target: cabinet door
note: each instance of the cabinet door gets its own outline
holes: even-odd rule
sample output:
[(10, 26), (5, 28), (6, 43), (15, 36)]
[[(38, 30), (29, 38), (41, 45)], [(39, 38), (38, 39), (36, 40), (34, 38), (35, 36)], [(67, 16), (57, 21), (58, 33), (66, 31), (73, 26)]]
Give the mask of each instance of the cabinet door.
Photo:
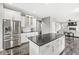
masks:
[(59, 51), (59, 40), (57, 39), (53, 41), (52, 42), (52, 54), (54, 55), (58, 55)]
[(44, 45), (40, 47), (40, 55), (51, 55), (53, 51), (52, 47), (53, 48), (52, 46), (52, 42), (49, 43)]
[(26, 23), (25, 20), (26, 20), (25, 17), (26, 16), (21, 16), (21, 25), (22, 27), (26, 27), (25, 24)]
[(65, 46), (65, 40), (64, 36), (61, 37), (53, 41), (52, 45), (54, 45), (54, 55), (58, 55), (64, 50)]
[(3, 14), (4, 12), (3, 16), (4, 15), (3, 19), (12, 19), (12, 12), (13, 14), (12, 10), (6, 9), (4, 7), (3, 12), (4, 10)]
[(25, 26), (28, 27), (30, 26), (30, 21), (29, 16), (25, 16)]
[(29, 40), (29, 54), (32, 55), (39, 55), (39, 46), (33, 42)]
[(22, 34), (21, 35), (21, 43), (28, 42), (28, 38), (26, 37), (26, 33)]
[(65, 46), (65, 36), (61, 36), (63, 37), (59, 38), (59, 53), (60, 53), (64, 50)]
[(21, 21), (21, 12), (15, 11), (13, 11), (12, 16), (12, 20), (17, 20)]

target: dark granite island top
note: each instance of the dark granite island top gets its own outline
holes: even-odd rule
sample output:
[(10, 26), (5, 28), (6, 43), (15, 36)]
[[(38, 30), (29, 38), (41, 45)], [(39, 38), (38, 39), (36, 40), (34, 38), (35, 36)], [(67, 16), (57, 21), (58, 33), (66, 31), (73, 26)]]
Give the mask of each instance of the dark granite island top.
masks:
[(50, 33), (41, 35), (31, 37), (27, 38), (39, 46), (41, 46), (48, 43), (57, 39), (63, 36), (63, 34), (57, 34), (53, 33)]

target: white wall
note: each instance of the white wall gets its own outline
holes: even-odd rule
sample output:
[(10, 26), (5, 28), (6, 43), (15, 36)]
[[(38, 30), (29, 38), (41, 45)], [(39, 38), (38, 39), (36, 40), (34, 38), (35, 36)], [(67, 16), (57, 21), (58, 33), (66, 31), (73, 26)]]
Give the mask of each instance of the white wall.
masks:
[(55, 26), (56, 22), (52, 21), (49, 22), (51, 22), (50, 27), (51, 25), (50, 29), (50, 33), (56, 33), (56, 24)]
[(56, 33), (56, 24), (55, 26), (56, 22), (54, 21), (53, 20), (51, 17), (47, 17), (43, 19), (42, 26), (42, 32), (43, 34), (50, 33)]
[(3, 4), (0, 3), (0, 50), (2, 50), (2, 16), (3, 12), (2, 14)]
[(42, 25), (42, 34), (50, 33), (50, 17), (45, 17), (47, 18), (43, 18)]

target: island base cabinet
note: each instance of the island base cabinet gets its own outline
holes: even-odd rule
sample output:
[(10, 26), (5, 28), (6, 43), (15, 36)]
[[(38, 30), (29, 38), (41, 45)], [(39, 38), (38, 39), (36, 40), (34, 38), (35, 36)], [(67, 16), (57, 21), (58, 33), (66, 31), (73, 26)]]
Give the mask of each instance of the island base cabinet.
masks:
[(29, 54), (32, 55), (57, 55), (62, 54), (60, 53), (64, 50), (65, 46), (65, 36), (63, 36), (55, 40), (41, 46), (40, 46), (29, 40), (30, 45), (29, 48)]
[(59, 55), (60, 53), (61, 52), (65, 49), (65, 36), (61, 36), (63, 37), (59, 38), (60, 42), (59, 40)]
[(29, 41), (29, 54), (32, 55), (39, 55), (39, 46), (34, 43), (35, 42)]
[(50, 55), (54, 54), (54, 45), (53, 47), (52, 42), (49, 43), (42, 46), (40, 46), (40, 55)]
[(63, 36), (59, 38), (52, 42), (52, 44), (54, 47), (54, 55), (58, 55), (62, 53), (61, 52), (64, 50), (65, 46), (65, 36)]

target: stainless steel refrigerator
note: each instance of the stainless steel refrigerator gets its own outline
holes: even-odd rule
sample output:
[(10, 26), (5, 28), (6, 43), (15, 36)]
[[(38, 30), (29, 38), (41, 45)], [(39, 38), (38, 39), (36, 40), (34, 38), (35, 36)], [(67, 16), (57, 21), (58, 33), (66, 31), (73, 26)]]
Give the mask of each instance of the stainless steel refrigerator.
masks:
[[(19, 54), (19, 51), (17, 47), (21, 44), (21, 21), (12, 20), (8, 19), (3, 19), (3, 44), (4, 54)], [(16, 51), (17, 51), (17, 52), (16, 53)]]

